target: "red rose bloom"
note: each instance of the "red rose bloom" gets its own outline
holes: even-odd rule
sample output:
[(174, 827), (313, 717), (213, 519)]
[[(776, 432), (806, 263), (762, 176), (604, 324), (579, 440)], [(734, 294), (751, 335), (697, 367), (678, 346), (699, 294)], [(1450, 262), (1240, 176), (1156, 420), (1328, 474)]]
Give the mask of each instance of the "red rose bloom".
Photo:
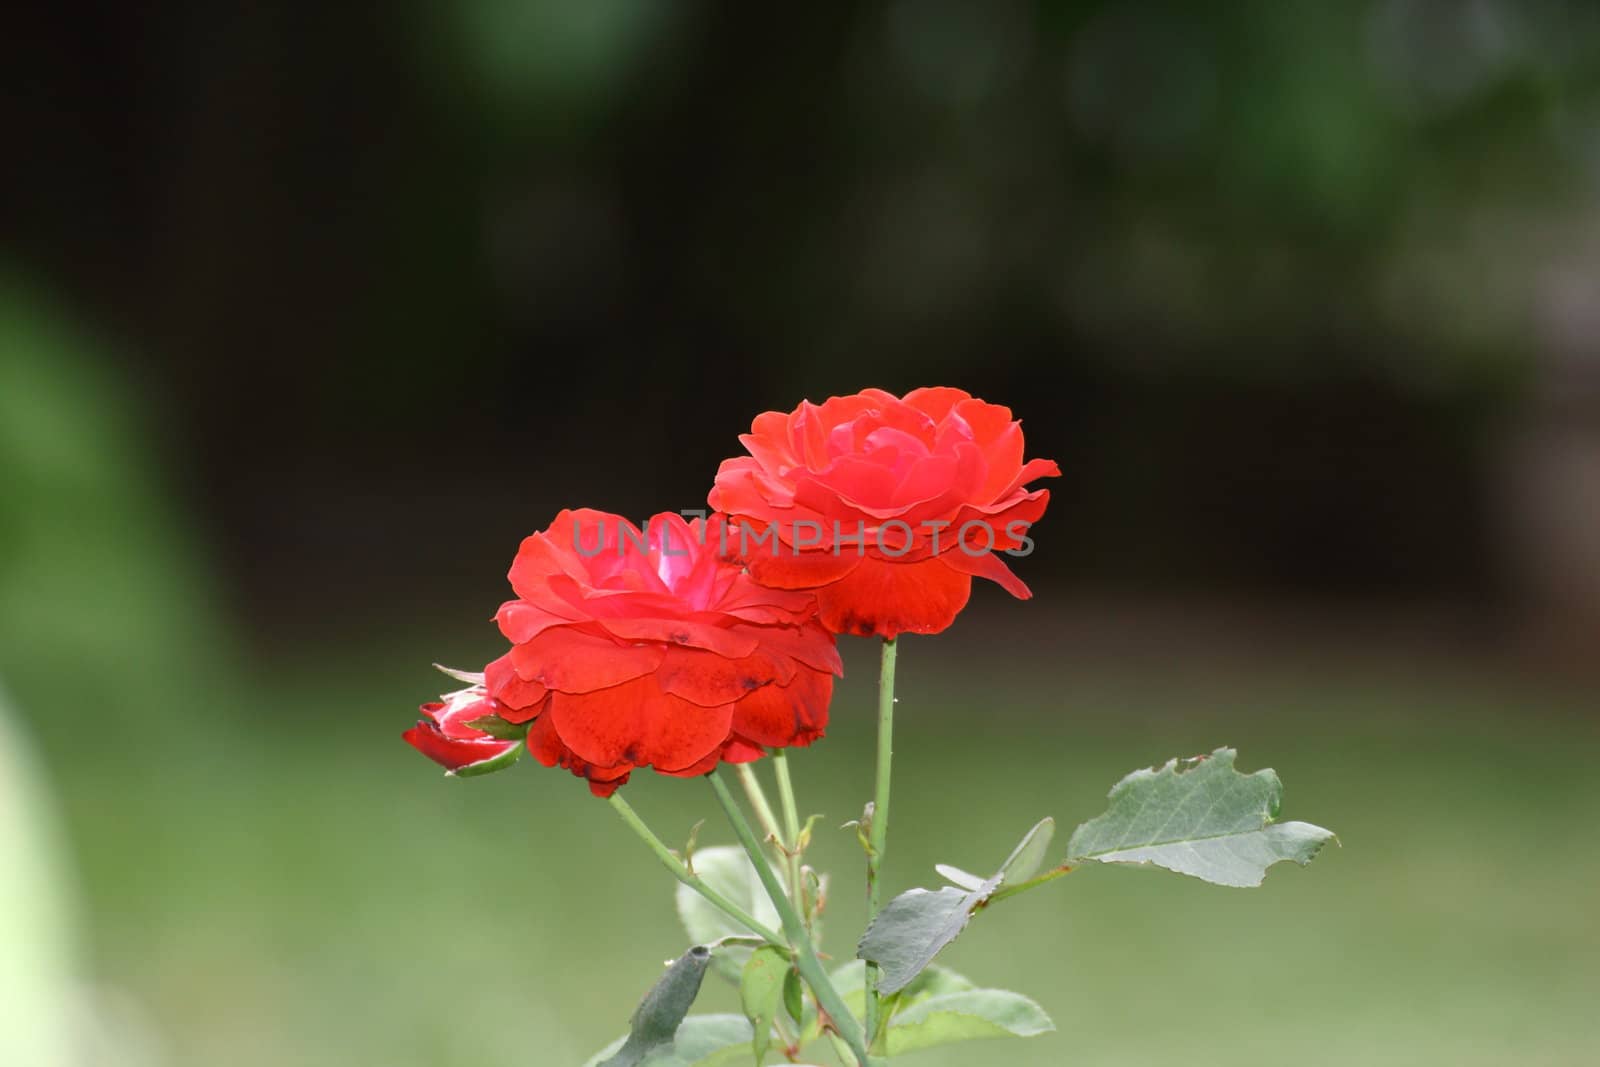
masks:
[(967, 602), (973, 575), (994, 580), (1020, 599), (1032, 594), (994, 552), (1027, 547), (1026, 528), (1045, 512), (1048, 491), (1027, 491), (1027, 481), (1061, 473), (1053, 460), (1023, 460), (1024, 434), (1008, 408), (983, 402), (955, 388), (923, 388), (899, 398), (876, 388), (816, 405), (805, 401), (791, 413), (763, 412), (740, 439), (750, 455), (723, 461), (708, 501), (712, 508), (731, 517), (730, 545), (759, 583), (773, 588), (816, 591), (822, 624), (834, 632), (893, 637), (902, 632), (935, 633), (947, 628)]
[[(682, 777), (707, 773), (721, 761), (743, 762), (759, 758), (766, 748), (808, 745), (825, 731), (833, 675), (842, 670), (832, 636), (815, 621), (815, 601), (807, 594), (765, 588), (720, 555), (721, 520), (686, 522), (675, 514), (657, 515), (643, 532), (621, 517), (587, 509), (560, 513), (547, 531), (525, 538), (508, 575), (517, 598), (501, 606), (496, 621), (514, 648), (486, 666), (481, 696), (499, 724), (527, 724), (526, 749), (545, 766), (560, 765), (587, 779), (595, 795), (608, 796), (639, 766)], [(407, 739), (438, 761), (442, 744), (418, 724), (433, 752), (408, 734)], [(448, 723), (435, 715), (439, 733), (452, 742)], [(480, 737), (492, 740), (506, 732), (499, 728)]]

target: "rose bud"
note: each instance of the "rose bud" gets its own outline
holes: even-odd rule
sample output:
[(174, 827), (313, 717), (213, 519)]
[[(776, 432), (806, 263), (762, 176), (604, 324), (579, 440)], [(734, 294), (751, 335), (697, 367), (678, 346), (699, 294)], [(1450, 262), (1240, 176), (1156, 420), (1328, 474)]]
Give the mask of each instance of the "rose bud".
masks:
[(481, 684), (443, 696), (440, 701), (424, 704), (419, 709), (424, 717), (402, 735), (407, 742), (455, 776), (469, 776), (491, 772), (511, 765), (520, 756), (527, 727), (505, 721), (497, 713), (505, 709), (488, 696)]

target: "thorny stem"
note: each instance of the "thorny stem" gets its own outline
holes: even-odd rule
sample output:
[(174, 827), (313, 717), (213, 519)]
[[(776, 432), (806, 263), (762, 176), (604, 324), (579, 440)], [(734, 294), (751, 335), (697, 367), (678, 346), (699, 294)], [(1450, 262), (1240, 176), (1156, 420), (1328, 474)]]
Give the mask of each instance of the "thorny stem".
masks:
[(721, 774), (713, 772), (707, 776), (721, 805), (780, 917), (783, 927), (797, 955), (796, 963), (802, 977), (811, 988), (821, 1008), (829, 1017), (833, 1028), (846, 1043), (861, 1067), (871, 1067), (862, 1030), (823, 968), (804, 924), (763, 853), (760, 843)]
[(718, 892), (690, 870), (683, 860), (666, 847), (619, 792), (609, 798), (610, 805), (661, 861), (677, 880), (688, 886), (720, 910), (770, 943), (781, 948), (786, 947), (785, 939)]

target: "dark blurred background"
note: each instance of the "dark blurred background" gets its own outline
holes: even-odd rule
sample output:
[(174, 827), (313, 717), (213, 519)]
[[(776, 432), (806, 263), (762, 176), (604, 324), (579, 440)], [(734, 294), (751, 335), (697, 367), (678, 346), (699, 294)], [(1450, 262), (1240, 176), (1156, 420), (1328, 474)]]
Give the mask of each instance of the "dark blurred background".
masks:
[[(556, 774), (443, 786), (392, 737), (432, 688), (428, 660), (476, 664), (497, 653), (490, 616), (517, 541), (569, 504), (643, 515), (697, 506), (755, 413), (863, 388), (955, 384), (1017, 411), (1034, 454), (1062, 464), (1036, 554), (1017, 565), (1038, 599), (1019, 606), (992, 587), (913, 670), (928, 672), (927, 778), (962, 774), (970, 696), (1017, 735), (1059, 726), (1085, 811), (1128, 766), (1260, 736), (1241, 762), (1296, 768), (1348, 844), (1277, 896), (1284, 930), (1306, 920), (1305, 888), (1344, 869), (1373, 895), (1346, 917), (1353, 930), (1445, 923), (1408, 945), (1406, 979), (1334, 1011), (1374, 966), (1346, 942), (1339, 970), (1282, 991), (1281, 1033), (1327, 1022), (1350, 1036), (1297, 1062), (1432, 1063), (1584, 1063), (1600, 1042), (1568, 1005), (1600, 991), (1576, 953), (1600, 948), (1570, 868), (1460, 912), (1495, 915), (1519, 970), (1480, 990), (1484, 1003), (1528, 1002), (1516, 1025), (1484, 1021), (1438, 904), (1476, 877), (1450, 856), (1425, 875), (1399, 858), (1427, 832), (1388, 810), (1406, 792), (1462, 835), (1466, 809), (1514, 828), (1537, 810), (1553, 843), (1600, 810), (1583, 758), (1600, 734), (1600, 7), (1586, 0), (890, 3), (776, 11), (742, 3), (460, 1), (450, 4), (30, 6), (7, 15), (0, 62), (0, 674), (43, 779), (28, 789), (82, 904), (65, 909), (90, 1005), (114, 1062), (195, 1064), (249, 1036), (265, 1062), (466, 1063), (455, 1017), (421, 1041), (412, 993), (449, 968), (409, 930), (396, 883), (483, 863), (515, 879), (550, 841), (523, 827), (514, 856), (489, 837), (401, 832), (394, 819), (481, 818), (534, 795), (587, 829), (609, 817)], [(577, 947), (492, 964), (531, 999), (551, 998), (547, 1059), (479, 1044), (473, 1062), (574, 1063), (618, 1030), (654, 958), (677, 953), (666, 904), (612, 933), (646, 969), (555, 979)], [(1065, 1009), (1097, 988), (1102, 1019), (1120, 993), (1102, 973), (1062, 974), (1043, 959), (1019, 965), (1091, 1062), (1146, 1062)], [(808, 754), (841, 822), (865, 793), (846, 708), (871, 686), (869, 650), (851, 649), (831, 744)], [(552, 881), (533, 896), (577, 926), (604, 923), (586, 890)], [(1152, 887), (1142, 906), (1182, 926), (1205, 889)], [(378, 969), (391, 976), (352, 1013), (324, 1016), (318, 991), (360, 987)], [(608, 852), (588, 860), (666, 900), (642, 857)], [(1461, 993), (1444, 1016), (1402, 1009), (1407, 981)], [(356, 932), (309, 888), (333, 877), (368, 919)], [(897, 861), (909, 886), (934, 862), (909, 826)], [(647, 783), (639, 790), (685, 821), (703, 798)], [(1270, 1026), (1226, 1062), (1279, 1062)], [(1137, 1021), (1152, 1050), (1198, 1021)], [(204, 1006), (214, 975), (263, 999)], [(1059, 1063), (1062, 1040), (1015, 1051), (1018, 1063)], [(1528, 922), (1541, 891), (1562, 932)], [(1397, 914), (1398, 883), (1433, 887)], [(1364, 816), (1387, 845), (1348, 837)], [(1099, 950), (1137, 972), (1109, 932)], [(1492, 788), (1454, 792), (1489, 767)]]

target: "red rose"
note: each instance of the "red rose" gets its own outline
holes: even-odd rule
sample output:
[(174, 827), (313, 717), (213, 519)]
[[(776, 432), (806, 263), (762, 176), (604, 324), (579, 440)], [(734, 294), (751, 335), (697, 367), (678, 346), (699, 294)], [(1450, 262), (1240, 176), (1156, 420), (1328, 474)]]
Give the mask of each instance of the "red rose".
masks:
[(1020, 599), (1032, 594), (994, 552), (1031, 546), (1025, 530), (1045, 512), (1049, 492), (1024, 488), (1029, 480), (1061, 473), (1053, 460), (1023, 461), (1023, 433), (1008, 408), (983, 402), (955, 388), (923, 388), (899, 398), (876, 388), (816, 405), (805, 401), (791, 413), (763, 412), (740, 439), (751, 455), (723, 461), (708, 501), (712, 508), (731, 517), (730, 546), (759, 583), (778, 589), (815, 590), (822, 623), (833, 632), (893, 637), (902, 632), (935, 633), (947, 628), (967, 602), (973, 575), (994, 580)]
[(545, 766), (561, 765), (587, 780), (596, 795), (609, 796), (639, 766), (678, 776), (705, 774), (719, 763), (758, 759), (766, 749), (807, 744), (824, 734), (833, 676), (842, 670), (832, 636), (814, 620), (815, 602), (809, 595), (763, 587), (721, 556), (721, 520), (686, 522), (676, 514), (657, 515), (642, 531), (619, 516), (587, 509), (560, 513), (547, 531), (526, 538), (508, 574), (517, 598), (501, 606), (496, 621), (514, 648), (485, 668), (483, 692), (495, 717), (506, 725), (527, 724), (526, 747)]
[(512, 736), (497, 737), (469, 724), (475, 722), (485, 725), (505, 709), (488, 696), (482, 684), (482, 676), (450, 672), (461, 679), (477, 683), (467, 688), (444, 696), (441, 701), (424, 704), (420, 709), (424, 716), (415, 727), (403, 733), (403, 738), (421, 752), (453, 773), (468, 775), (498, 769), (515, 761), (523, 742)]

